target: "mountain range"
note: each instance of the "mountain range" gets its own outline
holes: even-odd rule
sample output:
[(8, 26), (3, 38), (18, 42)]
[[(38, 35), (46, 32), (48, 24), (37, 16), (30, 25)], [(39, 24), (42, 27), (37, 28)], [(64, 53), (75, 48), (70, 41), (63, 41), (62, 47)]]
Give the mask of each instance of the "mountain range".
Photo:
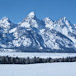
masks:
[(57, 21), (54, 21), (48, 17), (42, 20), (41, 20), (37, 18), (35, 13), (33, 12), (32, 12), (28, 14), (22, 22), (15, 24), (8, 19), (7, 17), (3, 17), (0, 21), (0, 49), (15, 49), (16, 51), (27, 52), (76, 52), (76, 24), (72, 24), (66, 17), (61, 18)]

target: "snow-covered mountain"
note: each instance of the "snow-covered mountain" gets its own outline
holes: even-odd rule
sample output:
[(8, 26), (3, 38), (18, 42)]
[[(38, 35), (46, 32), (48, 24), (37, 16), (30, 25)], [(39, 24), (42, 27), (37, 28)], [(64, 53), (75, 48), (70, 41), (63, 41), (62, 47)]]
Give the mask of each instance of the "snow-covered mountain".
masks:
[(68, 19), (67, 21), (66, 17), (62, 18), (57, 21), (54, 21), (48, 17), (42, 20), (41, 20), (37, 18), (35, 13), (33, 12), (32, 12), (28, 14), (24, 20), (23, 18), (23, 21), (17, 24), (12, 23), (7, 17), (2, 18), (0, 21), (0, 48), (3, 49), (16, 49), (16, 51), (32, 51), (37, 52), (35, 51), (40, 52), (75, 52), (76, 50), (76, 28), (75, 24), (72, 24)]

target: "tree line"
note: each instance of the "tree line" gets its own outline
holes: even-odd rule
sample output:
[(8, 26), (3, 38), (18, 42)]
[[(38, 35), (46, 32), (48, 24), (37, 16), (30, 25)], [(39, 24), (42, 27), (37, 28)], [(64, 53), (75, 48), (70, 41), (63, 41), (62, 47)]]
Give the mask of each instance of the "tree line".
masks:
[(41, 58), (37, 57), (29, 58), (30, 57), (25, 58), (15, 57), (4, 56), (0, 56), (0, 64), (30, 64), (43, 63), (49, 63), (62, 62), (76, 62), (76, 57), (72, 57), (62, 58), (49, 58), (51, 57), (47, 58)]

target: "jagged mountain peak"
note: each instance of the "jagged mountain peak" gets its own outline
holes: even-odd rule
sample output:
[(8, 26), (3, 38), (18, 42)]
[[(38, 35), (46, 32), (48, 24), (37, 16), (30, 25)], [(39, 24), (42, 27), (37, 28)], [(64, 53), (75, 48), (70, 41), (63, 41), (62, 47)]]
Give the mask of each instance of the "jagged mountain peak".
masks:
[(43, 20), (45, 24), (46, 29), (47, 28), (48, 28), (52, 29), (53, 27), (54, 22), (51, 18), (47, 17)]
[(8, 17), (3, 17), (0, 21), (1, 25), (3, 22), (4, 24), (8, 23), (8, 24), (12, 23)]
[(48, 21), (53, 22), (54, 22), (50, 17), (46, 17), (43, 21), (45, 21), (50, 22)]
[(38, 28), (38, 21), (39, 21), (36, 17), (35, 13), (33, 12), (32, 12), (28, 14), (25, 19), (21, 22), (20, 26), (28, 28), (32, 28), (30, 27), (34, 28), (32, 27)]
[(37, 18), (36, 17), (36, 16), (35, 12), (31, 12), (26, 16), (25, 20), (29, 19), (29, 20)]
[(0, 21), (0, 23), (7, 23), (5, 22), (9, 23), (12, 23), (8, 17), (3, 17)]
[(16, 27), (17, 27), (18, 24), (14, 24), (13, 21), (12, 23), (8, 17), (3, 17), (0, 21), (0, 27), (1, 29), (0, 30), (5, 30), (2, 32), (7, 33), (8, 33), (8, 31)]
[(10, 19), (8, 17), (4, 17), (0, 20), (4, 21), (4, 20), (8, 21)]
[(35, 12), (33, 11), (29, 13), (28, 16), (32, 18), (35, 17)]
[(58, 22), (66, 23), (66, 22), (70, 23), (70, 21), (65, 17), (63, 17), (59, 19)]
[(3, 17), (0, 21), (0, 27), (5, 29), (9, 29), (10, 27), (11, 22), (7, 17)]
[(67, 27), (72, 25), (70, 21), (65, 17), (62, 18), (60, 18), (57, 22), (56, 20), (56, 24), (62, 26), (62, 25), (65, 26), (63, 25), (67, 26)]
[(65, 17), (61, 18), (63, 21), (66, 21), (67, 19), (68, 18)]

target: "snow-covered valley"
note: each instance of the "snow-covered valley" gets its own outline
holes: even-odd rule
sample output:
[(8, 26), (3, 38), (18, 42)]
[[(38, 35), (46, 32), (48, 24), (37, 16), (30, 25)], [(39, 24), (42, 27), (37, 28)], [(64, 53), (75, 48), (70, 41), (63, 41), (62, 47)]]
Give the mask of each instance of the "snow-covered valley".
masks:
[[(56, 62), (58, 63), (54, 62), (56, 63), (45, 63), (31, 64), (0, 64), (0, 76), (76, 76), (76, 70), (75, 65), (76, 67), (76, 62)], [(30, 53), (26, 52), (28, 53), (22, 52), (0, 52), (0, 56), (8, 56), (6, 55), (13, 57), (20, 57), (24, 58), (29, 57), (31, 58), (35, 56), (37, 57), (44, 58), (49, 58), (47, 57), (56, 58), (61, 58), (65, 57), (63, 58), (70, 57), (76, 57), (76, 53)]]
[(71, 63), (51, 63), (41, 64), (37, 64), (23, 65), (2, 65), (1, 63), (0, 68), (0, 76), (76, 76), (76, 70), (75, 65), (76, 67), (76, 62), (71, 62), (73, 63), (69, 62)]

